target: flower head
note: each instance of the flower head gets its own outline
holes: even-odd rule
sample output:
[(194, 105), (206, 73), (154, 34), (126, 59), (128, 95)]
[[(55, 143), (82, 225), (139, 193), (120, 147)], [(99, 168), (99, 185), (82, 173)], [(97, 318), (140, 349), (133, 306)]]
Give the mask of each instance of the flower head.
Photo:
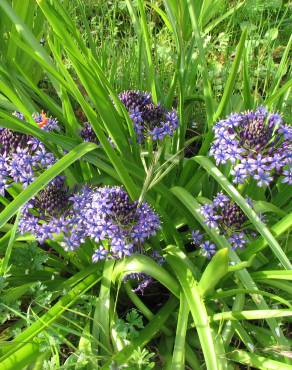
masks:
[(67, 186), (65, 184), (65, 177), (58, 176), (43, 190), (41, 191), (22, 208), (22, 216), (19, 223), (19, 229), (22, 234), (28, 232), (32, 233), (36, 238), (36, 239), (42, 243), (48, 239), (53, 239), (53, 234), (58, 234), (69, 231), (69, 222), (71, 218), (69, 203), (70, 204)]
[[(21, 133), (15, 132), (6, 128), (0, 128), (0, 153), (1, 157), (0, 162), (0, 175), (3, 181), (2, 182), (1, 190), (2, 192), (14, 182), (20, 183), (25, 187), (29, 185), (35, 178), (40, 171), (49, 167), (56, 161), (53, 154), (47, 151), (43, 143), (31, 136)], [(44, 130), (50, 131), (58, 128), (57, 119), (47, 117), (43, 112), (40, 114), (34, 114), (33, 117), (40, 127)], [(24, 117), (22, 113), (16, 112), (12, 114), (23, 121)]]
[[(213, 199), (213, 201), (210, 205), (209, 203), (201, 206), (200, 210), (204, 218), (207, 225), (212, 228), (218, 228), (221, 233), (231, 230), (237, 230), (241, 228), (247, 220), (247, 218), (240, 208), (229, 198), (220, 191)], [(213, 225), (210, 220), (211, 216), (215, 221)]]
[(52, 117), (48, 117), (44, 111), (40, 112), (42, 113), (34, 113), (33, 116), (34, 119), (37, 124), (38, 124), (39, 128), (41, 128), (46, 131), (49, 131), (58, 130), (59, 128), (57, 119)]
[(130, 90), (119, 93), (119, 98), (127, 110), (133, 122), (138, 142), (142, 142), (145, 138), (149, 137), (154, 141), (162, 140), (166, 136), (172, 136), (178, 125), (178, 118), (175, 110), (168, 111), (159, 104), (154, 104), (150, 93), (136, 90)]
[(95, 133), (90, 123), (89, 122), (85, 122), (84, 121), (83, 126), (80, 132), (80, 135), (83, 140), (84, 141), (89, 142), (98, 143), (98, 141)]
[(131, 201), (127, 193), (120, 187), (108, 187), (92, 188), (84, 186), (77, 192), (70, 193), (64, 182), (64, 178), (56, 178), (51, 184), (37, 195), (33, 200), (28, 203), (24, 209), (20, 225), (21, 232), (32, 232), (40, 242), (53, 238), (55, 234), (62, 234), (63, 238), (62, 245), (67, 250), (74, 250), (80, 247), (88, 238), (100, 244), (92, 256), (94, 262), (107, 258), (121, 258), (129, 255), (141, 249), (145, 240), (154, 235), (160, 227), (160, 221), (158, 216), (146, 202), (140, 205), (135, 201)]
[(244, 248), (246, 243), (247, 243), (246, 236), (244, 232), (239, 232), (241, 233), (234, 233), (228, 240), (231, 245), (233, 250), (235, 250), (239, 248)]
[[(211, 228), (216, 228), (219, 232), (227, 238), (233, 249), (243, 248), (247, 242), (248, 238), (248, 235), (251, 235), (253, 231), (249, 229), (247, 222), (248, 220), (242, 210), (227, 196), (220, 191), (213, 199), (213, 202), (205, 204), (200, 207), (200, 211), (204, 219), (206, 225)], [(210, 243), (203, 242), (205, 236), (198, 230), (194, 230), (192, 233), (192, 240), (193, 244), (207, 250), (208, 254), (204, 254), (209, 258), (213, 248), (208, 253), (208, 249)], [(250, 198), (246, 198), (247, 203), (250, 207), (254, 206)]]
[(292, 127), (284, 124), (281, 116), (277, 113), (269, 113), (264, 107), (260, 107), (253, 111), (232, 114), (214, 125), (215, 138), (210, 150), (210, 155), (214, 156), (217, 165), (221, 163), (223, 164), (230, 162), (232, 166), (231, 172), (234, 183), (242, 184), (250, 178), (255, 179), (259, 187), (267, 186), (274, 180), (275, 176), (283, 174), (288, 160), (291, 156), (292, 142)]

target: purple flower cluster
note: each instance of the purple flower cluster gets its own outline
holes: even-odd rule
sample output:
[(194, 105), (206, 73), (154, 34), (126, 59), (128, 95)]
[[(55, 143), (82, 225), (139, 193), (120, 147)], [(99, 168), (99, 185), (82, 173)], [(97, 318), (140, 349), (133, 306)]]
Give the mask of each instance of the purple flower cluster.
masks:
[(231, 173), (233, 177), (233, 182), (242, 184), (251, 177), (256, 181), (259, 187), (267, 186), (274, 180), (275, 176), (282, 176), (282, 182), (292, 185), (292, 157), (291, 153), (292, 145), (292, 127), (284, 124), (281, 116), (277, 113), (269, 113), (264, 107), (260, 107), (256, 110), (243, 113), (234, 113), (230, 115), (225, 119), (218, 122), (214, 125), (215, 138), (210, 150), (210, 155), (214, 156), (217, 165), (230, 162), (232, 166)]
[[(220, 233), (225, 235), (234, 250), (243, 248), (246, 244), (249, 231), (247, 227), (247, 223), (248, 219), (239, 207), (223, 193), (219, 192), (213, 199), (213, 203), (208, 203), (201, 206), (200, 211), (204, 218), (206, 225), (211, 228), (216, 228)], [(201, 248), (204, 255), (210, 258), (215, 252), (216, 246), (209, 241), (204, 241), (204, 237), (199, 230), (194, 230), (192, 233), (192, 240), (193, 244)], [(247, 198), (247, 202), (252, 206), (251, 200)]]
[(88, 122), (84, 122), (83, 126), (80, 132), (80, 135), (83, 140), (83, 141), (88, 142), (92, 142), (97, 144), (98, 142), (96, 135), (90, 123)]
[(20, 232), (31, 232), (40, 242), (54, 238), (55, 233), (61, 237), (63, 247), (67, 250), (77, 250), (88, 238), (100, 244), (99, 248), (95, 250), (92, 258), (94, 262), (107, 258), (120, 258), (128, 256), (142, 248), (144, 241), (155, 234), (160, 227), (160, 219), (147, 203), (140, 204), (131, 201), (127, 193), (120, 187), (109, 187), (91, 188), (84, 185), (79, 192), (75, 192), (69, 195), (63, 178), (57, 178), (34, 199), (25, 205), (20, 223)]
[[(22, 184), (25, 187), (29, 185), (35, 178), (40, 170), (50, 167), (55, 161), (54, 155), (46, 150), (44, 144), (34, 137), (24, 134), (15, 132), (9, 129), (0, 127), (0, 194), (4, 195), (6, 189), (10, 187), (14, 182)], [(58, 125), (57, 120), (53, 118), (48, 118), (43, 112), (32, 116), (40, 128), (49, 131), (58, 129)], [(20, 119), (24, 119), (24, 116), (20, 112), (15, 112), (14, 115)]]
[(68, 189), (65, 183), (65, 178), (61, 176), (57, 176), (45, 189), (41, 191), (22, 208), (22, 214), (19, 223), (19, 232), (23, 234), (28, 232), (35, 236), (38, 241), (42, 243), (46, 240), (53, 239), (54, 234), (68, 233), (71, 216), (70, 203)]
[(136, 90), (127, 90), (129, 91), (124, 91), (119, 94), (119, 98), (127, 110), (133, 122), (138, 142), (143, 142), (143, 139), (150, 138), (154, 141), (161, 140), (166, 136), (172, 136), (178, 125), (178, 121), (177, 112), (174, 110), (169, 111), (167, 110), (159, 104), (154, 104), (150, 93)]
[[(51, 117), (47, 117), (46, 115), (47, 114), (42, 111), (41, 113), (35, 113), (34, 112), (33, 117), (38, 126), (44, 130), (47, 131), (59, 130), (58, 122), (56, 118)], [(21, 114), (22, 118), (20, 119), (23, 119), (23, 117)]]

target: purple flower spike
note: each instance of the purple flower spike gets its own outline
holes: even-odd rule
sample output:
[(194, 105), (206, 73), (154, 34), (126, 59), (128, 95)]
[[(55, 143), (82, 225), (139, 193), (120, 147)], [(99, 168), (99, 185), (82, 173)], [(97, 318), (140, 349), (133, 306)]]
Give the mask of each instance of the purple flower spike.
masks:
[[(218, 122), (214, 125), (214, 129), (215, 137), (209, 154), (214, 157), (217, 165), (222, 164), (231, 163), (231, 174), (233, 177), (233, 182), (237, 184), (243, 184), (251, 178), (255, 179), (259, 187), (269, 186), (276, 176), (283, 175), (285, 180), (286, 169), (284, 168), (291, 157), (292, 145), (292, 127), (284, 124), (281, 116), (277, 113), (269, 113), (263, 106), (254, 111), (232, 114), (225, 119)], [(289, 180), (285, 181), (290, 184)]]
[(98, 143), (96, 135), (90, 123), (89, 122), (85, 122), (83, 125), (83, 127), (80, 132), (80, 135), (83, 140), (84, 141), (89, 142)]
[[(219, 233), (227, 238), (231, 245), (232, 249), (239, 249), (244, 248), (247, 242), (247, 235), (252, 235), (253, 230), (249, 230), (248, 219), (241, 209), (231, 199), (221, 192), (219, 192), (213, 199), (212, 203), (201, 206), (200, 210), (203, 216), (206, 225), (211, 228), (216, 228)], [(209, 252), (210, 241), (203, 242), (203, 236), (198, 229), (192, 232), (192, 243), (197, 246), (200, 245), (205, 251), (205, 255), (210, 259), (210, 254), (214, 250), (213, 246)], [(246, 201), (250, 207), (253, 207), (253, 203), (250, 198), (246, 198)]]
[[(70, 194), (63, 178), (58, 177), (25, 206), (20, 223), (20, 232), (31, 232), (39, 241), (43, 242), (48, 239), (53, 239), (58, 234), (62, 239), (62, 246), (67, 250), (73, 251), (80, 247), (89, 238), (99, 244), (92, 257), (94, 263), (105, 258), (122, 258), (128, 256), (140, 250), (145, 240), (156, 234), (160, 226), (160, 221), (158, 216), (146, 202), (139, 205), (136, 201), (132, 202), (126, 192), (120, 187), (110, 187), (90, 188), (84, 185), (80, 191)], [(106, 245), (106, 248), (101, 245)]]
[[(54, 163), (55, 159), (52, 153), (48, 152), (43, 144), (37, 139), (28, 135), (15, 132), (9, 129), (0, 127), (0, 174), (1, 182), (0, 189), (1, 195), (14, 182), (20, 183), (23, 187), (27, 187), (38, 176), (39, 172), (46, 169)], [(58, 129), (57, 120), (48, 117), (43, 113), (33, 115), (33, 117), (41, 129), (48, 131), (55, 129)], [(24, 120), (24, 115), (18, 112), (14, 112), (13, 115), (19, 119)]]
[(178, 121), (177, 112), (174, 110), (168, 111), (159, 104), (154, 104), (152, 100), (151, 94), (143, 91), (128, 90), (120, 93), (119, 97), (128, 112), (131, 119), (132, 119), (138, 142), (143, 142), (145, 138), (150, 138), (154, 141), (162, 140), (166, 136), (173, 136), (174, 133), (178, 126)]

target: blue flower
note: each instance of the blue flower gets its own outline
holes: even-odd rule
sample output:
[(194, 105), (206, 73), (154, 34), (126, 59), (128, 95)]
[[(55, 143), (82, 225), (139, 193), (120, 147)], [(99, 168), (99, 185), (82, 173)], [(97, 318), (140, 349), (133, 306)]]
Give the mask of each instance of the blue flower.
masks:
[(201, 243), (203, 239), (203, 235), (201, 234), (199, 230), (193, 230), (192, 233), (192, 243), (197, 246), (199, 246)]
[(211, 204), (208, 203), (200, 207), (200, 210), (203, 216), (206, 217), (210, 215), (213, 215), (214, 213), (214, 206), (215, 205)]
[(216, 252), (216, 248), (215, 244), (214, 244), (207, 240), (208, 241), (206, 241), (200, 245), (201, 251), (202, 251), (202, 255), (210, 259)]
[(138, 142), (141, 143), (145, 139), (150, 138), (154, 141), (162, 140), (166, 136), (173, 136), (174, 133), (178, 126), (178, 120), (177, 113), (174, 109), (169, 111), (168, 111), (159, 104), (154, 104), (150, 93), (136, 90), (127, 90), (129, 91), (124, 91), (119, 94), (119, 98), (128, 112), (131, 119), (132, 119)]
[[(62, 246), (67, 250), (76, 250), (89, 238), (97, 243), (106, 242), (108, 246), (107, 253), (107, 258), (121, 258), (130, 255), (141, 248), (145, 240), (156, 234), (160, 226), (160, 221), (158, 216), (147, 203), (140, 204), (131, 201), (127, 192), (120, 187), (109, 187), (91, 188), (85, 185), (77, 192), (69, 193), (64, 178), (57, 178), (29, 202), (30, 206), (23, 211), (20, 229), (22, 233), (31, 232), (36, 238), (42, 242), (47, 239), (54, 239), (55, 233), (62, 237)], [(93, 254), (93, 261), (98, 261), (106, 253), (100, 248)], [(32, 229), (31, 225), (32, 216), (37, 220)]]
[(221, 192), (219, 192), (213, 199), (213, 205), (216, 207), (224, 207), (226, 203), (230, 202), (229, 201), (229, 198), (224, 194)]
[(228, 240), (231, 245), (232, 249), (235, 250), (239, 248), (241, 249), (241, 248), (245, 247), (245, 246), (247, 242), (246, 237), (243, 231), (239, 233), (234, 233)]
[(105, 259), (108, 257), (108, 250), (107, 250), (102, 246), (101, 246), (97, 249), (96, 249), (92, 257), (92, 261), (95, 262), (95, 263)]
[(0, 193), (3, 197), (5, 193), (5, 189), (9, 187), (9, 185), (7, 183), (7, 179), (2, 177), (0, 174)]
[[(37, 139), (31, 136), (20, 133), (18, 133), (6, 128), (0, 128), (0, 175), (3, 181), (5, 180), (5, 188), (2, 184), (1, 191), (3, 191), (15, 182), (19, 183), (25, 187), (29, 185), (36, 178), (40, 171), (45, 170), (55, 162), (54, 155), (46, 150), (45, 146)], [(33, 117), (41, 129), (49, 131), (58, 128), (57, 120), (48, 117), (43, 113), (33, 115)], [(19, 119), (24, 120), (24, 115), (19, 112), (15, 112), (12, 114)]]
[(241, 184), (245, 183), (250, 177), (257, 181), (258, 186), (267, 186), (273, 181), (275, 177), (282, 174), (288, 159), (291, 155), (292, 143), (292, 127), (284, 124), (281, 116), (277, 113), (270, 113), (263, 107), (258, 107), (255, 111), (251, 111), (243, 113), (235, 113), (216, 123), (213, 128), (215, 136), (209, 155), (214, 156), (217, 165), (222, 164), (231, 163), (231, 173), (234, 183)]
[(55, 163), (55, 158), (53, 154), (49, 152), (47, 152), (45, 148), (42, 147), (36, 151), (32, 157), (33, 163), (35, 166), (39, 166), (41, 168), (45, 168), (50, 166)]
[(269, 172), (265, 171), (262, 169), (258, 169), (257, 173), (254, 175), (254, 179), (257, 180), (257, 184), (259, 187), (268, 186), (271, 182), (273, 179)]
[(247, 178), (248, 176), (248, 174), (246, 170), (239, 164), (235, 166), (230, 172), (233, 177), (233, 182), (237, 184), (243, 184)]
[(289, 167), (289, 169), (283, 171), (283, 176), (282, 183), (289, 183), (287, 184), (292, 185), (292, 167)]

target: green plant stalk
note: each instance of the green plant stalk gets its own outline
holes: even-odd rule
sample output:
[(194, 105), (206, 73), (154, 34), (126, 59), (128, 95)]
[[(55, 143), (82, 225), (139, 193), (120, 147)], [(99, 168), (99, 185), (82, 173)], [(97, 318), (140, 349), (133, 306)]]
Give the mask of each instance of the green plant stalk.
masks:
[(258, 282), (261, 284), (265, 284), (269, 286), (276, 287), (274, 288), (280, 289), (286, 292), (290, 295), (292, 295), (292, 286), (290, 282), (285, 282), (281, 280), (264, 280), (266, 279), (260, 280), (259, 278)]
[(7, 248), (5, 254), (4, 259), (3, 259), (0, 271), (0, 275), (5, 275), (7, 271), (10, 258), (13, 246), (15, 240), (18, 227), (19, 221), (21, 214), (21, 209), (20, 209), (17, 214), (14, 224), (11, 230), (11, 231)]
[(186, 334), (188, 323), (189, 311), (190, 311), (188, 303), (185, 297), (184, 293), (180, 292), (180, 306), (178, 316), (176, 332), (175, 341), (173, 352), (171, 368), (173, 370), (185, 370), (185, 348)]
[(239, 312), (234, 311), (230, 311), (218, 313), (211, 316), (210, 317), (210, 321), (233, 320), (258, 320), (271, 318), (286, 317), (291, 317), (292, 315), (292, 310), (290, 309), (280, 309), (276, 310), (257, 310), (237, 311)]
[(280, 271), (277, 270), (273, 271), (260, 271), (252, 273), (251, 275), (255, 280), (270, 279), (275, 279), (289, 281), (287, 280), (292, 280), (292, 271), (288, 271), (284, 270)]
[(292, 79), (290, 79), (279, 89), (278, 89), (276, 93), (271, 96), (265, 101), (265, 105), (269, 107), (270, 106), (278, 99), (284, 95), (290, 88), (291, 90), (292, 84)]
[[(101, 284), (99, 296), (97, 299), (96, 304), (93, 321), (92, 334), (95, 339), (95, 343), (92, 343), (92, 347), (96, 346), (99, 340), (104, 346), (100, 350), (102, 354), (104, 352), (103, 348), (107, 348), (107, 352), (111, 352), (110, 329), (110, 297), (111, 281), (111, 277), (113, 272), (114, 264), (114, 260), (109, 260), (105, 261), (104, 265), (103, 276), (102, 274)], [(95, 349), (98, 350), (98, 348)]]
[[(168, 254), (166, 258), (167, 261), (171, 266), (177, 276), (189, 306), (199, 337), (207, 368), (211, 370), (216, 370), (220, 368), (219, 362), (217, 357), (214, 343), (215, 339), (212, 335), (211, 329), (209, 325), (209, 319), (207, 314), (206, 307), (200, 294), (197, 282), (194, 279), (191, 271), (186, 264), (182, 262), (180, 258), (176, 257), (175, 253), (173, 254)], [(220, 360), (224, 362), (224, 359)]]
[(152, 96), (154, 103), (157, 103), (157, 99), (158, 99), (157, 95), (155, 79), (155, 74), (154, 65), (152, 60), (152, 56), (150, 38), (148, 29), (147, 24), (146, 16), (144, 7), (144, 3), (142, 0), (138, 0), (138, 7), (140, 12), (141, 22), (141, 30), (144, 40), (147, 58), (148, 67), (149, 71), (149, 79), (151, 90)]
[(213, 117), (215, 109), (214, 110), (213, 94), (208, 74), (208, 68), (202, 41), (200, 34), (200, 31), (197, 18), (195, 4), (192, 0), (187, 0), (188, 7), (195, 39), (198, 47), (199, 53), (200, 63), (202, 66), (203, 79), (204, 87), (203, 86), (204, 93), (204, 97), (206, 104), (207, 114), (207, 118), (209, 129), (213, 122)]
[(229, 76), (226, 82), (222, 98), (216, 111), (214, 117), (214, 122), (224, 114), (227, 105), (232, 93), (235, 82), (236, 77), (245, 47), (245, 42), (247, 34), (247, 29), (245, 29), (242, 33), (240, 40), (238, 44), (237, 49), (236, 56), (233, 62)]
[(232, 360), (239, 363), (249, 366), (251, 366), (257, 369), (268, 370), (292, 370), (292, 366), (284, 363), (283, 362), (275, 361), (265, 357), (256, 355), (257, 354), (248, 353), (242, 350), (236, 350), (228, 354), (228, 357)]
[(258, 290), (252, 289), (254, 290), (246, 289), (242, 289), (238, 288), (240, 289), (232, 289), (224, 291), (220, 291), (213, 293), (210, 299), (222, 298), (229, 297), (233, 297), (237, 295), (238, 294), (257, 294), (261, 296), (265, 296), (287, 306), (288, 308), (292, 308), (292, 306), (289, 302), (289, 301), (277, 295), (263, 291), (264, 290)]

